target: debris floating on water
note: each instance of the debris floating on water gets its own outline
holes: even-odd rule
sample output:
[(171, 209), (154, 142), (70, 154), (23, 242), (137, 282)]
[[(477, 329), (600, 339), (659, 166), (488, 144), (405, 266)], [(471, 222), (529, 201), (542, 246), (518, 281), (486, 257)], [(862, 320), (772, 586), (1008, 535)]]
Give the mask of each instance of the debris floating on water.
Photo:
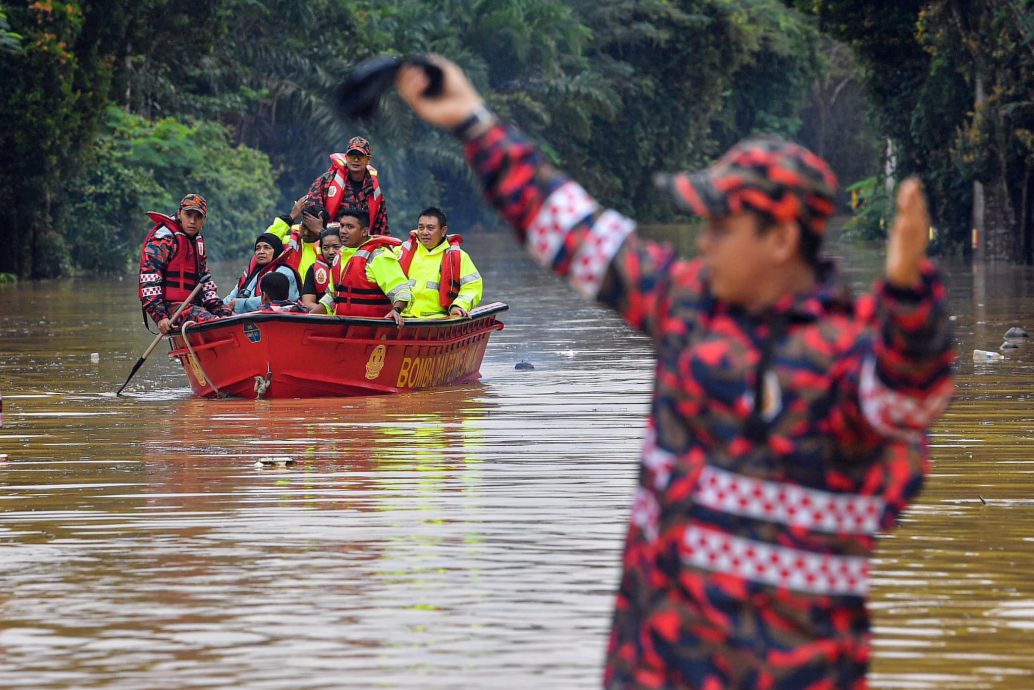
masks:
[(0, 463), (4, 463), (9, 461), (9, 457), (8, 454), (0, 454)]
[(1004, 355), (998, 352), (982, 350), (980, 349), (973, 349), (973, 361), (995, 361), (1004, 359)]
[(98, 364), (100, 360), (99, 353), (95, 352), (93, 352), (90, 356), (90, 360), (92, 364)]
[(1018, 349), (1019, 345), (1012, 341), (1006, 339), (999, 348), (1001, 350), (1007, 350)]
[(1028, 332), (1022, 327), (1012, 327), (1007, 330), (1003, 338), (1010, 339), (1017, 339), (1028, 338)]
[(294, 459), (288, 456), (272, 456), (261, 458), (255, 463), (255, 467), (266, 467), (287, 466), (292, 465), (296, 462)]
[(515, 365), (514, 369), (522, 371), (535, 369), (534, 365), (526, 360), (521, 360)]

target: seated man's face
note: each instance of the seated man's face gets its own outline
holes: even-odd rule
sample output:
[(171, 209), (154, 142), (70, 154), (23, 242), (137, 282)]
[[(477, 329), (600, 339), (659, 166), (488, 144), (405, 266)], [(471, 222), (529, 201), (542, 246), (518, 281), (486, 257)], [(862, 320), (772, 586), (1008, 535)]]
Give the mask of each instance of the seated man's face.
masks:
[(417, 231), (417, 238), (420, 243), (428, 249), (432, 249), (440, 244), (443, 240), (447, 232), (447, 226), (440, 226), (437, 218), (433, 216), (420, 216), (418, 220)]
[(340, 233), (341, 241), (344, 247), (355, 248), (359, 246), (368, 236), (368, 228), (364, 226), (355, 218), (348, 216), (342, 216), (340, 219)]

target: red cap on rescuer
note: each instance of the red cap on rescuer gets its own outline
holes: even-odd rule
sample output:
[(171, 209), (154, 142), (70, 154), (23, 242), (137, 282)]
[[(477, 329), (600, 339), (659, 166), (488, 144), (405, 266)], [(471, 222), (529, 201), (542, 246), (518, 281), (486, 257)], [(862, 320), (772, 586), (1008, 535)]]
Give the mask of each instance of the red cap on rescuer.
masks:
[(654, 176), (655, 183), (672, 198), (680, 210), (704, 218), (721, 218), (750, 209), (779, 221), (795, 220), (821, 238), (834, 211), (837, 178), (825, 161), (804, 147), (776, 137), (750, 137), (739, 142), (708, 168), (694, 173), (660, 173)]

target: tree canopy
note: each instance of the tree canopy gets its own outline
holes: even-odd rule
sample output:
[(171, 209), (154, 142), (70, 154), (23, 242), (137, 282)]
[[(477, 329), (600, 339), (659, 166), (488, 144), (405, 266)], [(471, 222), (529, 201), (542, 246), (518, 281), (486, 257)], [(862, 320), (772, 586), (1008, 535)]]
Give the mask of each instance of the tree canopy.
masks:
[[(339, 79), (361, 60), (375, 55), (438, 52), (462, 64), (497, 113), (514, 121), (539, 141), (544, 151), (606, 202), (642, 220), (670, 220), (674, 211), (652, 190), (651, 171), (704, 165), (739, 138), (761, 130), (799, 138), (830, 158), (845, 184), (879, 176), (887, 139), (892, 142), (900, 171), (923, 171), (933, 192), (938, 219), (957, 246), (968, 233), (972, 180), (984, 180), (993, 199), (997, 181), (1030, 178), (1030, 86), (1021, 79), (1034, 61), (1029, 1), (860, 3), (805, 0), (573, 0), (565, 4), (544, 0), (315, 0), (303, 4), (284, 0), (40, 0), (0, 3), (0, 151), (0, 200), (18, 222), (0, 227), (0, 272), (42, 278), (80, 270), (124, 271), (138, 251), (147, 209), (171, 211), (180, 195), (197, 190), (210, 198), (209, 246), (227, 258), (245, 252), (257, 234), (328, 166), (327, 156), (356, 134), (370, 138), (395, 229), (430, 202), (445, 208), (460, 229), (487, 219), (457, 143), (418, 122), (390, 95), (373, 122), (342, 122), (331, 111), (326, 97)], [(1027, 209), (1019, 186), (998, 183), (1015, 208)], [(977, 83), (986, 95), (976, 106)], [(878, 116), (870, 124), (869, 102)]]

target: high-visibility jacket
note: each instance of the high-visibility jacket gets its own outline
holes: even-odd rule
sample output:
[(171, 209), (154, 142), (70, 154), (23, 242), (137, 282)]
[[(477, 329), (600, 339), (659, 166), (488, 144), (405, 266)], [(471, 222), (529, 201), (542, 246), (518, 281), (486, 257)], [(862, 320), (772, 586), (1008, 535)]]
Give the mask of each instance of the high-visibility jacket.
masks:
[[(349, 173), (345, 154), (335, 153), (330, 156), (332, 165), (330, 169), (334, 174), (328, 186), (325, 206), (331, 219), (335, 219), (345, 191), (345, 185), (349, 183)], [(373, 232), (376, 217), (383, 200), (378, 177), (378, 172), (373, 166), (367, 165), (367, 170), (373, 186), (373, 193), (366, 200), (369, 213), (369, 226)]]
[(301, 225), (291, 225), (278, 216), (265, 231), (278, 237), (284, 242), (285, 253), (288, 249), (289, 245), (293, 245), (297, 249), (287, 260), (285, 264), (296, 270), (300, 276), (305, 276), (308, 270), (321, 255), (319, 241), (305, 242), (301, 239)]
[(403, 315), (422, 318), (447, 313), (452, 304), (469, 311), (481, 302), (483, 291), (483, 281), (469, 255), (459, 247), (463, 239), (458, 235), (447, 235), (444, 241), (430, 251), (418, 241), (414, 230), (409, 239), (398, 248), (400, 263), (408, 278), (413, 292), (413, 298)]
[(344, 248), (335, 260), (331, 273), (334, 288), (320, 300), (330, 313), (345, 316), (384, 317), (388, 312), (397, 301), (409, 302), (413, 297), (408, 281), (391, 248), (401, 243), (398, 239), (387, 236), (376, 236), (370, 238), (357, 248)]

